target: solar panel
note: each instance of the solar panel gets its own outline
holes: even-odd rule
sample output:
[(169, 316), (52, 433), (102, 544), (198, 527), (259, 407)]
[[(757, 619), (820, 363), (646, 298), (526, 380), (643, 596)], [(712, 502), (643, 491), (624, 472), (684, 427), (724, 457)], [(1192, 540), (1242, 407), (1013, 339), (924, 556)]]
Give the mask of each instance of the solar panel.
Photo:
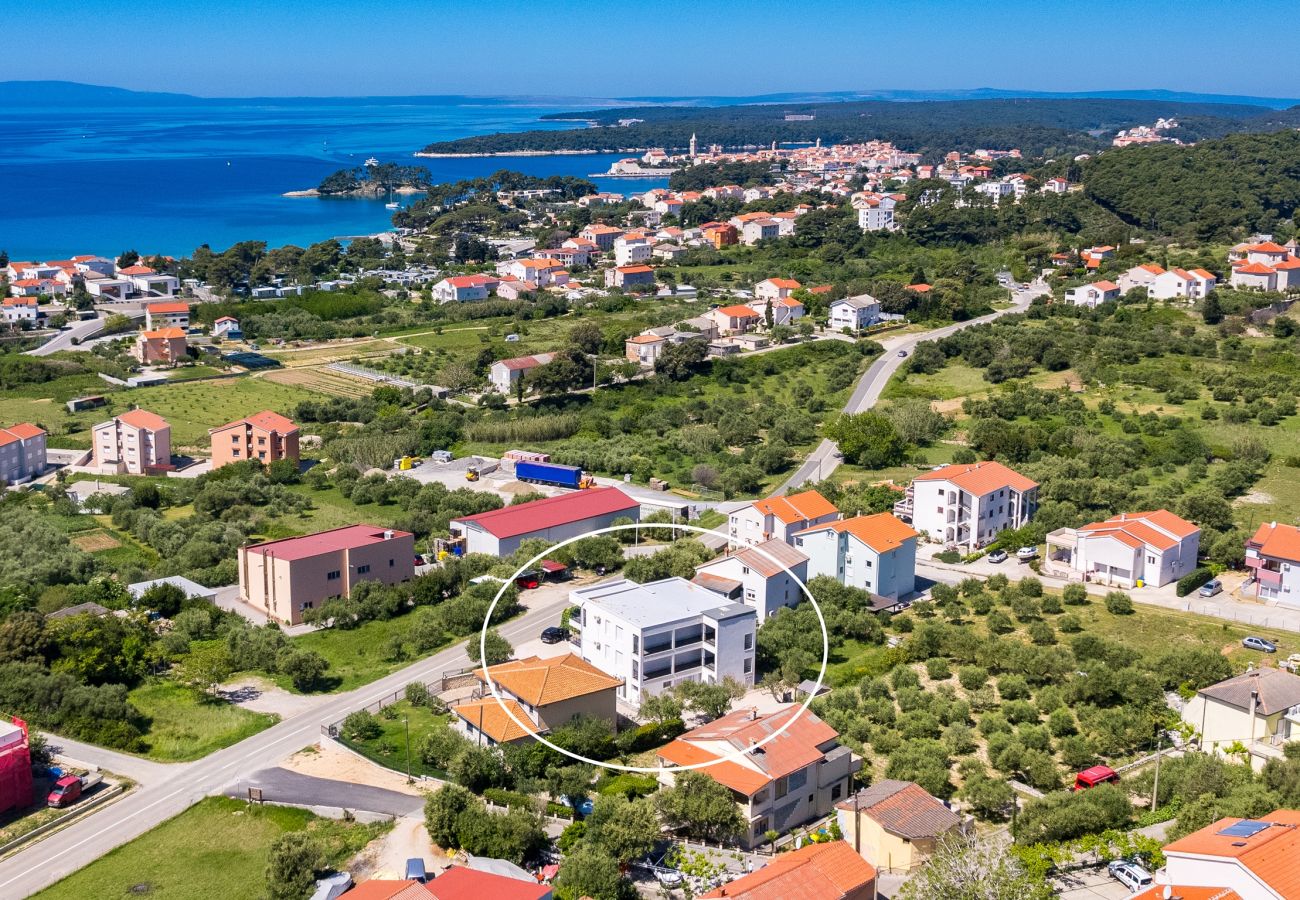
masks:
[(1219, 831), (1218, 835), (1249, 838), (1270, 827), (1270, 823), (1256, 820), (1242, 820)]

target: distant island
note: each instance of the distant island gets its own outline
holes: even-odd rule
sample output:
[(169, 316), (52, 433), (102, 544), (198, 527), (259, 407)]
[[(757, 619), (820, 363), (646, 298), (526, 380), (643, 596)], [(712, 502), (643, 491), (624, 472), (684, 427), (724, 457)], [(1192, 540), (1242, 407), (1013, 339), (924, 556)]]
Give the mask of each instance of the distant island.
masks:
[(316, 188), (286, 192), (283, 197), (351, 197), (376, 198), (391, 193), (408, 195), (426, 193), (435, 182), (428, 169), (422, 166), (404, 166), (393, 163), (369, 163), (363, 166), (347, 169), (341, 169), (324, 178)]
[(1050, 99), (1031, 98), (902, 102), (883, 100), (712, 106), (646, 106), (558, 112), (543, 117), (548, 121), (583, 120), (591, 127), (488, 134), (431, 143), (418, 156), (478, 156), (553, 153), (635, 153), (650, 148), (685, 148), (694, 133), (704, 145), (717, 144), (728, 150), (798, 142), (849, 143), (875, 139), (888, 141), (909, 152), (966, 152), (1018, 148), (1032, 156), (1089, 153), (1106, 147), (1115, 132), (1164, 118), (1176, 118), (1180, 126), (1172, 137), (1187, 143), (1242, 132), (1260, 132), (1300, 126), (1300, 107), (1274, 111), (1257, 105), (1110, 98)]

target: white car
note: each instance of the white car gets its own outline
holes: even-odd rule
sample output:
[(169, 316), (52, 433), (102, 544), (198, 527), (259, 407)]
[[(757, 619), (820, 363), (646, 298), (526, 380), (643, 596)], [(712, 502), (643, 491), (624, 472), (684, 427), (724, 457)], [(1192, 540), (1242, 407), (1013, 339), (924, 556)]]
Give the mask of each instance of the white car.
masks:
[(1116, 860), (1108, 864), (1108, 873), (1127, 887), (1131, 892), (1137, 892), (1153, 886), (1153, 879), (1151, 874), (1138, 864), (1127, 860)]
[(1017, 557), (1021, 562), (1035, 559), (1038, 555), (1038, 551), (1036, 547), (1032, 546), (1020, 547), (1016, 552)]

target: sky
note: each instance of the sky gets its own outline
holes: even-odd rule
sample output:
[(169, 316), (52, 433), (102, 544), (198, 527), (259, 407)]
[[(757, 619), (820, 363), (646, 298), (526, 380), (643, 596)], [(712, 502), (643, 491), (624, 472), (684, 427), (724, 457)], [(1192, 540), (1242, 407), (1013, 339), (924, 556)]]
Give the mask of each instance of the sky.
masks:
[(677, 95), (743, 95), (790, 91), (994, 88), (1063, 91), (1161, 88), (1196, 92), (1288, 96), (1300, 95), (1300, 56), (1269, 38), (1269, 22), (1294, 22), (1294, 4), (1264, 0), (1251, 4), (1249, 16), (1226, 0), (1092, 0), (1003, 0), (983, 5), (961, 0), (729, 0), (521, 2), (517, 0), (280, 0), (74, 0), (31, 0), (11, 5), (4, 16), (8, 33), (45, 36), (8, 42), (0, 66), (0, 80), (50, 79), (227, 97), (449, 94), (519, 94), (601, 97)]

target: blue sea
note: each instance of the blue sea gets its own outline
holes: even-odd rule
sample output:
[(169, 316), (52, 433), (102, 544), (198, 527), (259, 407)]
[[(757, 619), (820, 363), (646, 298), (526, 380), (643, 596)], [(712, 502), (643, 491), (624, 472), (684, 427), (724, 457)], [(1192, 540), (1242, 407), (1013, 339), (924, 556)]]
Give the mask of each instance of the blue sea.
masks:
[[(540, 122), (538, 117), (559, 108), (500, 103), (441, 105), (379, 100), (349, 103), (296, 99), (144, 108), (0, 108), (0, 247), (14, 259), (54, 259), (85, 253), (114, 256), (128, 249), (183, 257), (204, 243), (218, 251), (240, 240), (263, 240), (271, 246), (308, 244), (333, 237), (375, 233), (391, 226), (385, 199), (283, 197), (284, 192), (312, 188), (334, 170), (363, 164), (367, 158), (426, 166), (442, 182), (480, 176), (504, 168), (540, 175), (585, 175), (606, 170), (617, 155), (416, 159), (411, 154), (433, 141), (491, 132), (574, 127), (574, 123)], [(601, 190), (629, 193), (664, 186), (664, 180), (595, 179)]]

